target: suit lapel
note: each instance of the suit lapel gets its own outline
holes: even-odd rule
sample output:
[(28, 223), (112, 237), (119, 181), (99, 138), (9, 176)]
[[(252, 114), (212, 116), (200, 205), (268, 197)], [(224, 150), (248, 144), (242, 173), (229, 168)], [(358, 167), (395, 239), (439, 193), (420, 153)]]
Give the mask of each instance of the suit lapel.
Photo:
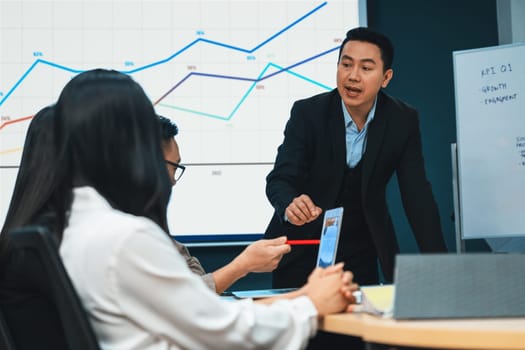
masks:
[(362, 189), (363, 193), (367, 190), (368, 183), (384, 140), (384, 135), (386, 131), (388, 114), (385, 105), (385, 96), (381, 91), (378, 95), (378, 99), (374, 118), (370, 124), (368, 129), (366, 149), (363, 158), (363, 164), (362, 175), (363, 185)]
[(346, 141), (344, 119), (342, 109), (341, 99), (336, 89), (335, 91), (334, 89), (330, 103), (330, 107), (329, 130), (329, 135), (332, 135), (331, 139), (334, 156), (337, 166), (340, 164), (346, 164)]

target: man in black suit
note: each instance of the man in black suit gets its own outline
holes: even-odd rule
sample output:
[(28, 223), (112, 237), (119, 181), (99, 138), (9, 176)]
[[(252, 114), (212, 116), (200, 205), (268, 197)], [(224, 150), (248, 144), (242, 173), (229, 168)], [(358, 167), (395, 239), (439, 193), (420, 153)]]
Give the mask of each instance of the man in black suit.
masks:
[[(278, 151), (274, 168), (267, 177), (266, 193), (276, 211), (265, 233), (266, 239), (285, 234), (290, 239), (304, 239), (319, 238), (323, 211), (338, 206), (345, 208), (337, 261), (345, 261), (345, 268), (354, 272), (354, 280), (361, 285), (379, 283), (377, 259), (387, 282), (392, 282), (395, 255), (399, 250), (392, 222), (387, 206), (385, 192), (388, 181), (396, 173), (404, 207), (421, 252), (446, 252), (446, 247), (442, 233), (438, 210), (425, 172), (417, 110), (381, 91), (392, 79), (393, 46), (388, 38), (367, 28), (356, 28), (349, 31), (340, 48), (337, 70), (337, 89), (295, 102), (284, 133), (284, 140)], [(273, 274), (273, 287), (291, 287), (303, 285), (316, 262), (317, 246), (295, 246), (283, 259)]]

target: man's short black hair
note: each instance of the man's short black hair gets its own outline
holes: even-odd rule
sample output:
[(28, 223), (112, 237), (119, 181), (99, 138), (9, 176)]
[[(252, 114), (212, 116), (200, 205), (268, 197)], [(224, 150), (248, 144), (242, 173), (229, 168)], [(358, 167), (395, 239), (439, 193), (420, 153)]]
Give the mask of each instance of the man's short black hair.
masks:
[(159, 122), (161, 129), (161, 137), (163, 142), (165, 142), (169, 141), (175, 136), (178, 134), (178, 128), (176, 124), (171, 120), (170, 119), (163, 116), (158, 115)]
[(345, 44), (350, 41), (358, 41), (367, 42), (376, 45), (380, 50), (384, 66), (384, 71), (389, 70), (392, 66), (394, 55), (394, 48), (389, 38), (382, 34), (366, 27), (358, 27), (348, 31), (345, 38), (342, 43), (339, 50), (338, 63), (341, 58), (342, 51)]

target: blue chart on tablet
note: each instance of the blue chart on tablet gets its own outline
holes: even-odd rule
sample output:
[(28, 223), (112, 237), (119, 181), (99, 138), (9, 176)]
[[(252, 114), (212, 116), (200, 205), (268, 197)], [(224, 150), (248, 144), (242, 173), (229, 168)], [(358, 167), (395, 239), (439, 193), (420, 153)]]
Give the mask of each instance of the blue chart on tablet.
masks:
[(142, 85), (158, 113), (174, 120), (181, 131), (177, 139), (186, 173), (174, 188), (168, 212), (171, 234), (200, 237), (227, 234), (259, 234), (263, 232), (273, 212), (265, 196), (265, 177), (272, 167), (291, 106), (295, 100), (334, 89), (338, 49), (346, 30), (359, 25), (359, 1), (291, 1), (117, 0), (109, 1), (87, 0), (23, 0), (25, 1), (0, 1), (0, 223), (4, 219), (21, 155), (25, 133), (33, 115), (42, 107), (55, 101), (64, 85), (79, 72), (98, 67), (115, 69), (129, 74)]

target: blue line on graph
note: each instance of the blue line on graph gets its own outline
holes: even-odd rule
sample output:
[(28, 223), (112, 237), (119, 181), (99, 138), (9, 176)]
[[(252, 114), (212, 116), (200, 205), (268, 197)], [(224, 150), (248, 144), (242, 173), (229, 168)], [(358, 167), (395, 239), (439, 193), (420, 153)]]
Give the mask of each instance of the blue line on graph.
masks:
[[(328, 86), (297, 73), (290, 70), (292, 67), (296, 67), (299, 64), (305, 63), (321, 56), (339, 49), (339, 46), (321, 53), (285, 68), (271, 62), (267, 64), (256, 79), (230, 76), (225, 76), (212, 74), (198, 73), (190, 73), (175, 85), (175, 87), (179, 86), (192, 75), (239, 80), (249, 81), (253, 82), (237, 104), (227, 117), (194, 110), (182, 107), (165, 104), (160, 104), (160, 106), (212, 118), (227, 121), (231, 120), (233, 116), (244, 102), (255, 87), (257, 83), (272, 76), (285, 72), (327, 90), (331, 90), (333, 88)], [(266, 76), (263, 74), (271, 67), (279, 69), (277, 71)], [(173, 87), (170, 91), (174, 91)]]
[[(252, 53), (294, 26), (322, 8), (328, 3), (325, 1), (304, 15), (251, 49), (246, 49), (223, 43), (202, 38), (197, 39), (192, 42), (170, 56), (168, 58), (139, 67), (135, 69), (126, 71), (121, 71), (122, 73), (131, 74), (168, 62), (197, 43), (202, 42), (230, 49), (247, 53)], [(1, 107), (6, 100), (16, 89), (34, 68), (39, 64), (43, 64), (74, 73), (80, 73), (85, 70), (74, 69), (45, 60), (37, 59), (14, 85), (5, 95), (0, 101), (0, 105)]]

